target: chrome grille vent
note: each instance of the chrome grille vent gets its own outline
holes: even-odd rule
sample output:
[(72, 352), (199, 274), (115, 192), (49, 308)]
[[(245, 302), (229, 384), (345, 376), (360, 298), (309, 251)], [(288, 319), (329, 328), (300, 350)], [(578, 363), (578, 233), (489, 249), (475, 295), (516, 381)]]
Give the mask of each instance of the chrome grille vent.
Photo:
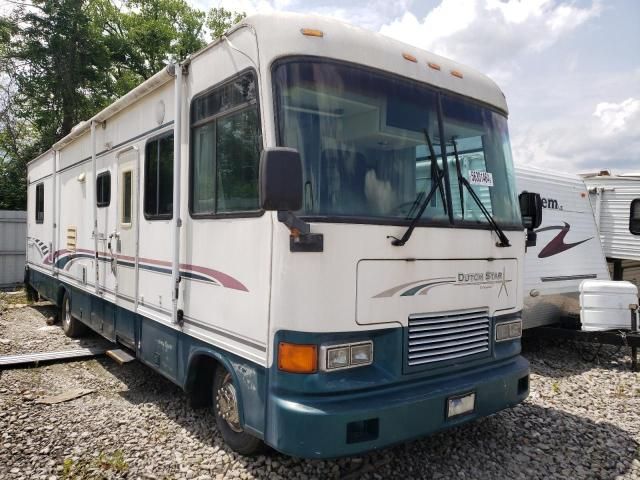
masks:
[(468, 310), (462, 311), (428, 314), (413, 315), (409, 317), (408, 340), (408, 366), (414, 366), (435, 363), (488, 352), (489, 348), (490, 322), (487, 310)]

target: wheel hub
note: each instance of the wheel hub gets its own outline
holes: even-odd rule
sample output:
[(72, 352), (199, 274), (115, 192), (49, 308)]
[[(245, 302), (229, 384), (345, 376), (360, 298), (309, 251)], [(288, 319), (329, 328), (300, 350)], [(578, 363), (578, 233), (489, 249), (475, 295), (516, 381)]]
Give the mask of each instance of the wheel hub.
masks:
[(223, 383), (218, 390), (216, 394), (216, 402), (217, 410), (220, 415), (227, 423), (232, 430), (239, 433), (243, 431), (240, 424), (236, 390), (231, 380), (230, 375), (227, 375)]

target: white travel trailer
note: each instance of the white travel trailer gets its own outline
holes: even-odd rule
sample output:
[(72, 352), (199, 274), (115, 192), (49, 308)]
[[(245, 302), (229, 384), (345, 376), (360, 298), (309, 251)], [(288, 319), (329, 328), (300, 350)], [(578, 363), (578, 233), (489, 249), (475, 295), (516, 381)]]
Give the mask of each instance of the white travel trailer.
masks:
[[(131, 349), (140, 360), (184, 388), (198, 403), (212, 402), (222, 436), (237, 451), (250, 455), (264, 442), (285, 453), (306, 457), (330, 457), (354, 454), (403, 441), (487, 415), (523, 401), (528, 394), (529, 366), (520, 354), (523, 260), (525, 239), (510, 153), (505, 96), (491, 80), (467, 67), (391, 39), (322, 17), (283, 14), (248, 17), (217, 41), (176, 66), (169, 66), (74, 130), (28, 166), (28, 282), (60, 306), (65, 332), (78, 336), (86, 326)], [(527, 216), (535, 226), (538, 211)]]
[(582, 174), (588, 188), (605, 255), (607, 259), (613, 280), (627, 280), (640, 287), (640, 175), (636, 174), (620, 175), (612, 175), (607, 171), (603, 171), (596, 174)]
[(609, 275), (586, 185), (579, 175), (549, 171), (528, 167), (516, 166), (517, 191), (532, 191), (541, 193), (543, 212), (542, 224), (537, 230), (537, 245), (529, 248), (525, 256), (523, 325), (525, 329), (556, 323), (564, 317), (580, 314), (579, 289), (581, 282), (588, 279), (609, 280)]

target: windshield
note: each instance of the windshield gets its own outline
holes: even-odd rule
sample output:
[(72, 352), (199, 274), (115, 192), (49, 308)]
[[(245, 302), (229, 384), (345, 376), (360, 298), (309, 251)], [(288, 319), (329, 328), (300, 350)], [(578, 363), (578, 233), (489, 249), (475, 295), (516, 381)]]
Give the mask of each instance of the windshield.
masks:
[[(300, 215), (316, 217), (346, 217), (397, 222), (411, 219), (438, 177), (438, 169), (448, 171), (449, 191), (444, 181), (423, 212), (420, 222), (487, 224), (487, 220), (467, 192), (459, 193), (454, 148), (456, 144), (462, 175), (468, 178), (483, 203), (499, 224), (521, 228), (506, 122), (506, 118), (490, 110), (413, 82), (362, 68), (316, 59), (289, 61), (275, 66), (274, 76), (280, 145), (297, 149), (303, 161), (304, 177), (304, 204)], [(438, 107), (441, 100), (444, 122), (439, 122)], [(447, 166), (443, 164), (441, 144), (445, 146)], [(449, 194), (452, 208), (450, 213), (446, 204)]]

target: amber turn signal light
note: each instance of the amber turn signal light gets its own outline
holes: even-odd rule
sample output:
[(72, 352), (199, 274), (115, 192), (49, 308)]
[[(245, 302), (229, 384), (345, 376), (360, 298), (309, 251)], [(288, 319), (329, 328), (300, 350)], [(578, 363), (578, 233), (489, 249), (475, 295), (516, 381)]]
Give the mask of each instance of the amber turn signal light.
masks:
[(306, 36), (309, 36), (323, 38), (324, 34), (321, 30), (315, 29), (305, 28), (301, 28), (301, 33)]
[(318, 358), (316, 345), (300, 344), (294, 344), (280, 341), (278, 351), (278, 366), (279, 370), (291, 373), (313, 373), (317, 371)]
[(417, 59), (415, 56), (408, 53), (402, 53), (403, 58), (407, 60), (412, 62), (417, 63)]

